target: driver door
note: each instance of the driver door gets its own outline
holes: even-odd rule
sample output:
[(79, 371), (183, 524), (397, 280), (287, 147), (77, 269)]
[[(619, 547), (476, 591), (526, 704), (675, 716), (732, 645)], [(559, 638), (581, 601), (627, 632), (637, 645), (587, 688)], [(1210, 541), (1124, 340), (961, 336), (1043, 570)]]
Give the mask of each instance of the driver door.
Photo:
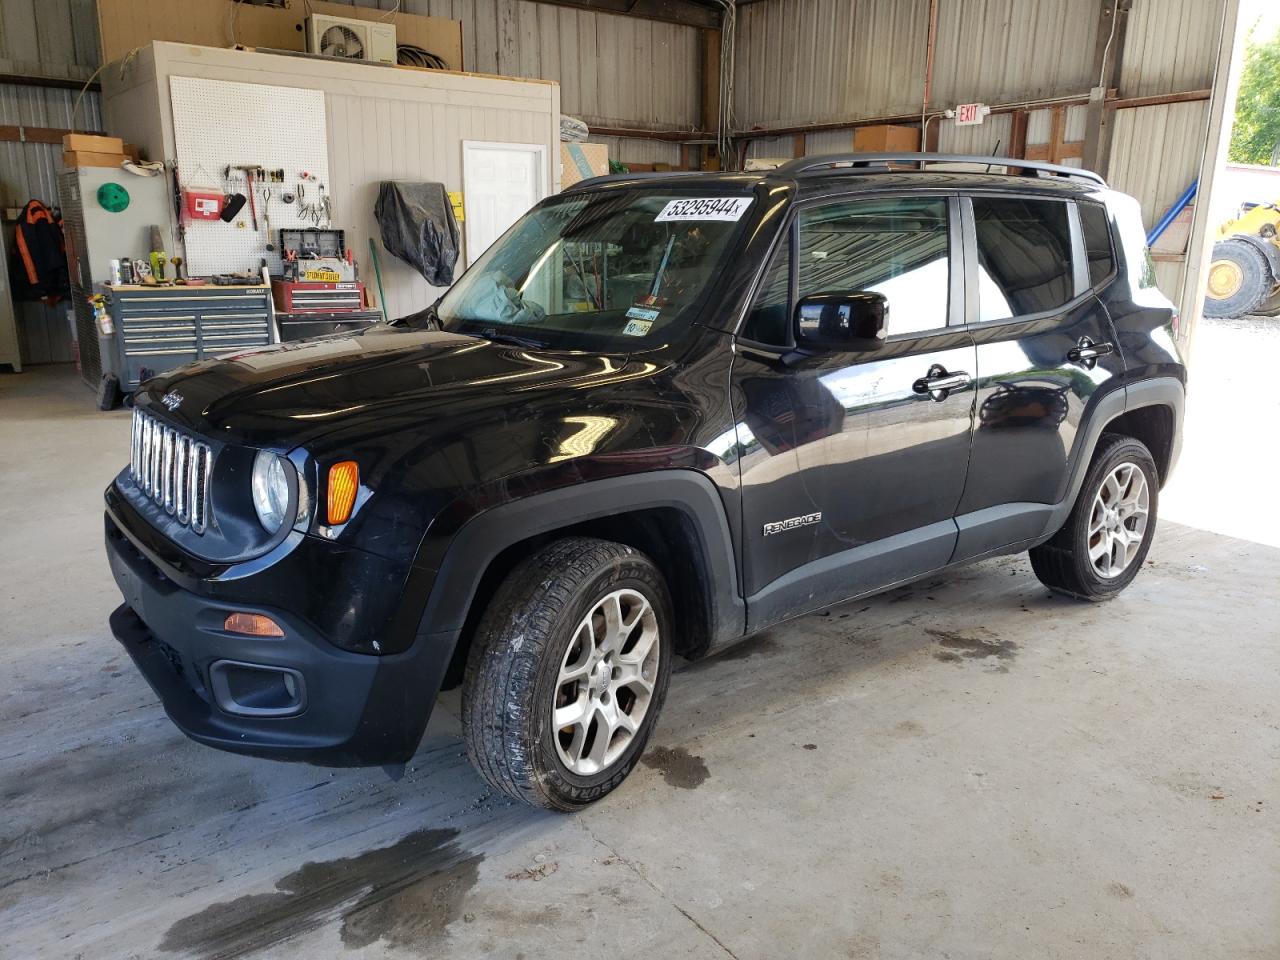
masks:
[[(943, 567), (956, 544), (955, 513), (963, 492), (973, 426), (976, 347), (967, 331), (952, 328), (964, 320), (958, 207), (953, 199), (910, 195), (801, 205), (781, 244), (738, 340), (732, 379), (741, 465), (745, 582), (752, 630)], [(876, 351), (796, 350), (792, 320), (799, 300), (818, 293), (880, 292), (888, 301), (887, 341)]]

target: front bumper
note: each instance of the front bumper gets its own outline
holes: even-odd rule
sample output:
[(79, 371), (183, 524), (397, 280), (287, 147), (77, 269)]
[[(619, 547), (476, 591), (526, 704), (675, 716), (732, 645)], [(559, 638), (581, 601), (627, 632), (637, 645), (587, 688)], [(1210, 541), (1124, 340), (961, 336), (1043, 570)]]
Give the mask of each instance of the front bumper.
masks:
[[(126, 527), (127, 518), (112, 510), (109, 498), (106, 519), (106, 548), (111, 570), (126, 602), (109, 617), (112, 631), (161, 700), (168, 716), (183, 733), (200, 743), (237, 753), (335, 766), (366, 766), (405, 762), (417, 748), (452, 653), (453, 643), (437, 634), (415, 640), (404, 652), (381, 656), (353, 652), (336, 647), (313, 624), (290, 612), (286, 595), (270, 606), (261, 604), (251, 575), (222, 582), (205, 594), (162, 568), (164, 561), (144, 550), (145, 539)], [(236, 611), (266, 614), (284, 629), (284, 637), (262, 638), (229, 633), (222, 628), (227, 614)]]

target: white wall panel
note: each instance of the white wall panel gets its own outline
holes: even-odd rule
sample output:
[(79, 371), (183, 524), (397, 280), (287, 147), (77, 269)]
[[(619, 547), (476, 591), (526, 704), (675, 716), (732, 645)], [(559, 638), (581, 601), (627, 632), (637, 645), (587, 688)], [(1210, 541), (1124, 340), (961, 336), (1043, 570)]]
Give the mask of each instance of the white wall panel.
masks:
[[(369, 238), (379, 235), (373, 212), (379, 181), (386, 179), (432, 180), (444, 183), (447, 190), (466, 190), (462, 172), (462, 140), (543, 143), (552, 159), (558, 149), (558, 86), (550, 83), (525, 82), (455, 74), (390, 71), (375, 67), (233, 51), (213, 51), (160, 42), (141, 54), (126, 78), (108, 74), (103, 83), (107, 120), (158, 110), (162, 127), (138, 139), (153, 153), (174, 155), (174, 126), (168, 110), (170, 76), (195, 76), (218, 80), (242, 80), (249, 75), (257, 83), (324, 90), (334, 223), (346, 230), (346, 241), (359, 263), (365, 284), (376, 282), (368, 258)], [(420, 309), (437, 294), (413, 268), (382, 251), (379, 257), (389, 316), (400, 316)], [(553, 193), (558, 183), (558, 163), (549, 163), (547, 191)]]

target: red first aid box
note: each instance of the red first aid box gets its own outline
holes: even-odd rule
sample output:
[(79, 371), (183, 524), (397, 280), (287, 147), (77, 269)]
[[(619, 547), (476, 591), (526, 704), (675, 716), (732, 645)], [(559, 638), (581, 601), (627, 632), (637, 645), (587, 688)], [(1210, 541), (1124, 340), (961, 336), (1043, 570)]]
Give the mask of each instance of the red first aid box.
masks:
[(222, 194), (206, 191), (183, 190), (186, 216), (196, 220), (214, 220), (219, 219), (223, 206), (224, 198)]

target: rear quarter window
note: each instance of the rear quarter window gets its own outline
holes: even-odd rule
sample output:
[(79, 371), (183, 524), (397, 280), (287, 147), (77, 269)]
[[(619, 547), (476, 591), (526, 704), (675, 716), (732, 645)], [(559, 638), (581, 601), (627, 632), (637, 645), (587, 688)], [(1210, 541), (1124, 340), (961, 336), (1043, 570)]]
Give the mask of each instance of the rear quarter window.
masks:
[(1099, 204), (1088, 202), (1080, 202), (1078, 206), (1088, 265), (1090, 285), (1096, 287), (1110, 277), (1115, 268), (1115, 258), (1108, 215), (1104, 207)]

